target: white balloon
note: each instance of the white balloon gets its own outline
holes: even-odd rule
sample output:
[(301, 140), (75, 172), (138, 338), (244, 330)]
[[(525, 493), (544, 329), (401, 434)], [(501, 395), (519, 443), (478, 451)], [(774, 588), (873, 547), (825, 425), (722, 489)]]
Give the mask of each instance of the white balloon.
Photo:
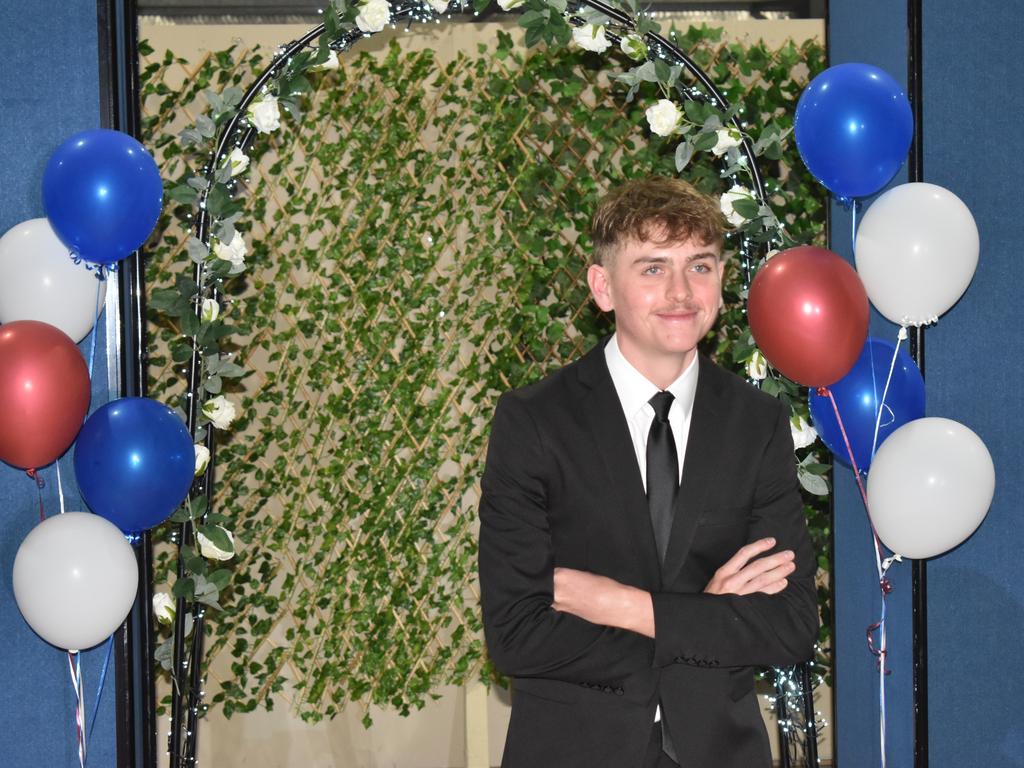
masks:
[(44, 640), (63, 649), (82, 650), (101, 643), (118, 628), (130, 611), (136, 595), (138, 576), (136, 557), (124, 535), (114, 524), (92, 513), (71, 512), (51, 517), (39, 523), (22, 542), (15, 558), (13, 573), (13, 588), (16, 601), (26, 621)]
[(59, 240), (45, 217), (21, 222), (6, 232), (0, 240), (0, 324), (18, 320), (35, 320), (45, 322), (62, 330), (77, 343), (87, 336), (95, 323), (98, 309), (102, 308), (107, 285), (96, 278), (96, 272), (74, 262), (67, 247)]
[(941, 186), (925, 183), (909, 183), (895, 187), (876, 199), (865, 214), (856, 234), (855, 257), (856, 266), (871, 302), (888, 319), (900, 325), (917, 326), (933, 322), (953, 306), (969, 285), (976, 269), (979, 253), (979, 237), (976, 224), (968, 207), (954, 194)]
[(878, 449), (869, 472), (867, 493), (870, 516), (880, 540), (893, 552), (915, 559), (933, 557), (961, 544), (976, 530), (988, 512), (995, 490), (995, 471), (991, 456), (984, 443), (974, 432), (957, 422), (945, 418), (927, 417), (909, 422), (892, 433)]

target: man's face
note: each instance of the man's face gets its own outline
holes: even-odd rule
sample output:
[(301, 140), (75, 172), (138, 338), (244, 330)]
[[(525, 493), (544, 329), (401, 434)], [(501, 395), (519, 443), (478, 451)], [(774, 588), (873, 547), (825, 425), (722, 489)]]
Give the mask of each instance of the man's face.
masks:
[(588, 272), (588, 282), (596, 302), (603, 311), (614, 311), (619, 346), (626, 358), (650, 379), (653, 372), (677, 367), (679, 372), (692, 360), (696, 346), (711, 329), (721, 305), (721, 285), (724, 266), (720, 244), (702, 244), (688, 240), (675, 244), (628, 241), (605, 266), (593, 265)]

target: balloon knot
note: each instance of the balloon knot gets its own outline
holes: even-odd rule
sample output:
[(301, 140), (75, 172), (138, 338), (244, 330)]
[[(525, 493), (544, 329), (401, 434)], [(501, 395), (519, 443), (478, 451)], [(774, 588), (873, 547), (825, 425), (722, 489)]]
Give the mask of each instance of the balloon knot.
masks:
[(27, 470), (26, 469), (26, 474), (33, 480), (39, 489), (43, 489), (45, 486), (45, 482), (43, 478), (39, 474), (36, 468), (32, 468)]
[(816, 394), (821, 397), (828, 397), (829, 391), (827, 387), (818, 387), (816, 390)]
[(886, 595), (891, 594), (893, 587), (891, 583), (887, 578), (880, 579), (879, 585), (883, 594)]

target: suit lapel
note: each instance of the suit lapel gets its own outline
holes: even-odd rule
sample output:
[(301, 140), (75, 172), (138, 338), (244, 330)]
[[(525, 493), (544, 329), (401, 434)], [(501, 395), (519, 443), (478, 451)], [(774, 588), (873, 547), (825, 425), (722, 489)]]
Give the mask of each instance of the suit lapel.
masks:
[(660, 566), (644, 488), (627, 423), (604, 358), (604, 342), (579, 361), (579, 381), (583, 389), (580, 403), (604, 466), (602, 476), (614, 503), (605, 506), (599, 513), (613, 516), (610, 530), (626, 530), (638, 564), (649, 584), (660, 584)]
[(712, 480), (721, 464), (720, 456), (724, 446), (721, 434), (720, 414), (723, 407), (719, 372), (711, 361), (702, 355), (699, 359), (698, 380), (691, 417), (680, 488), (675, 507), (665, 562), (662, 568), (663, 584), (670, 584), (678, 574), (689, 552), (697, 525), (706, 511), (705, 499)]

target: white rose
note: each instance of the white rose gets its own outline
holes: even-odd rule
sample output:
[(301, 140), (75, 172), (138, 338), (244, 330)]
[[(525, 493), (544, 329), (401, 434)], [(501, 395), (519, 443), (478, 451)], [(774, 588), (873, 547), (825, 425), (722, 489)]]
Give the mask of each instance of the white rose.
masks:
[(673, 102), (667, 99), (660, 99), (657, 103), (646, 110), (646, 117), (653, 133), (662, 136), (668, 136), (676, 132), (682, 119), (682, 112)]
[(505, 11), (509, 11), (513, 9), (517, 8), (524, 4), (525, 0), (498, 0), (498, 4), (501, 9)]
[(235, 266), (243, 266), (245, 257), (247, 253), (247, 247), (243, 238), (240, 233), (236, 231), (230, 243), (225, 244), (217, 240), (214, 245), (214, 253), (217, 258), (230, 262)]
[(449, 4), (447, 0), (427, 0), (428, 4), (433, 10), (439, 14), (443, 14), (447, 12)]
[(753, 199), (752, 192), (748, 189), (739, 185), (735, 185), (722, 195), (720, 203), (720, 208), (723, 214), (732, 226), (741, 226), (745, 220), (744, 217), (734, 210), (734, 201), (741, 199)]
[(768, 373), (768, 366), (766, 358), (761, 354), (759, 350), (755, 350), (747, 365), (747, 374), (749, 378), (755, 381), (759, 381), (765, 379)]
[(249, 157), (243, 153), (239, 147), (234, 147), (223, 163), (230, 167), (232, 177), (238, 176), (248, 168), (250, 161)]
[(601, 53), (612, 45), (606, 36), (604, 25), (585, 24), (579, 27), (574, 27), (573, 32), (573, 39), (578, 45), (586, 50)]
[(811, 425), (801, 416), (791, 420), (791, 431), (795, 450), (809, 446), (817, 439), (817, 433), (813, 426)]
[(174, 622), (176, 611), (175, 601), (167, 592), (156, 592), (152, 598), (152, 604), (154, 616), (159, 623), (168, 625)]
[(633, 34), (629, 34), (622, 37), (620, 41), (620, 48), (626, 55), (635, 60), (646, 58), (647, 54), (647, 47), (643, 40), (639, 35)]
[(219, 395), (203, 403), (202, 411), (204, 416), (218, 429), (227, 429), (237, 416), (237, 412), (235, 404), (223, 396)]
[(360, 11), (356, 18), (356, 23), (359, 29), (364, 32), (379, 32), (386, 26), (390, 19), (390, 7), (387, 0), (368, 0), (359, 6)]
[(340, 68), (340, 61), (335, 50), (329, 50), (327, 59), (322, 63), (314, 67), (318, 70), (336, 70)]
[(211, 457), (209, 449), (205, 445), (199, 444), (194, 444), (195, 460), (195, 464), (194, 475), (197, 476), (203, 473), (208, 465)]
[(248, 110), (249, 120), (259, 133), (268, 133), (280, 128), (280, 112), (277, 98), (272, 95), (264, 95), (261, 100), (251, 104)]
[(196, 531), (196, 538), (199, 545), (200, 552), (202, 556), (210, 559), (221, 560), (226, 560), (231, 559), (234, 555), (234, 541), (232, 533), (221, 526), (217, 526), (226, 534), (233, 548), (229, 551), (223, 550), (216, 546), (205, 536), (200, 532)]
[(741, 135), (736, 129), (730, 128), (721, 128), (716, 131), (717, 138), (717, 142), (711, 150), (715, 156), (722, 156), (730, 149), (740, 146), (741, 142)]
[(201, 321), (208, 323), (215, 321), (219, 315), (220, 307), (217, 301), (211, 298), (203, 299), (201, 311)]

